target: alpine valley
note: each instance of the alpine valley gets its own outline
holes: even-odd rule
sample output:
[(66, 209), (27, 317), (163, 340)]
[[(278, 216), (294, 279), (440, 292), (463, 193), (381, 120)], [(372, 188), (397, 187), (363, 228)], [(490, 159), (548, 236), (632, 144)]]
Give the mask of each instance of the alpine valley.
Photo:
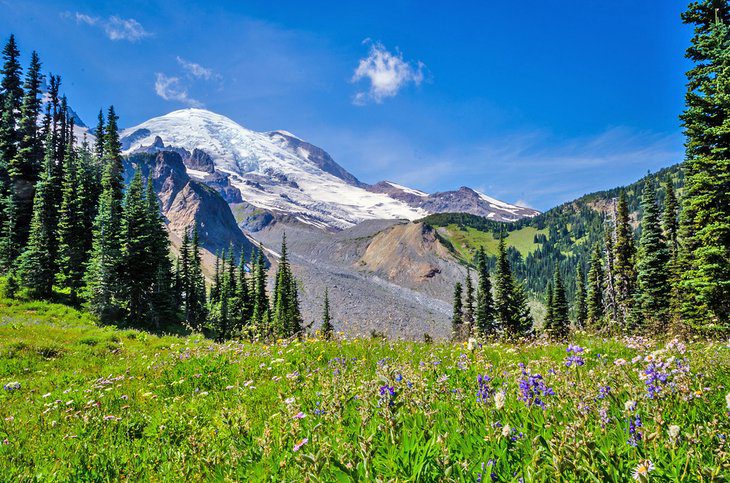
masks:
[(321, 296), (327, 286), (330, 299), (338, 308), (336, 329), (352, 334), (369, 334), (375, 331), (389, 336), (446, 338), (450, 335), (451, 288), (467, 274), (464, 262), (432, 227), (419, 221), (429, 215), (444, 213), (466, 213), (496, 222), (513, 222), (538, 215), (537, 210), (506, 203), (467, 187), (429, 194), (388, 180), (369, 185), (357, 179), (323, 150), (286, 131), (256, 132), (245, 128), (228, 118), (206, 110), (193, 108), (175, 111), (121, 131), (121, 140), (129, 180), (136, 166), (152, 173), (174, 247), (178, 247), (184, 231), (197, 221), (201, 234), (204, 272), (211, 278), (216, 254), (229, 246), (249, 257), (255, 244), (262, 244), (270, 262), (276, 265), (281, 238), (286, 235), (293, 272), (301, 284), (302, 313), (306, 321), (316, 320), (321, 309)]

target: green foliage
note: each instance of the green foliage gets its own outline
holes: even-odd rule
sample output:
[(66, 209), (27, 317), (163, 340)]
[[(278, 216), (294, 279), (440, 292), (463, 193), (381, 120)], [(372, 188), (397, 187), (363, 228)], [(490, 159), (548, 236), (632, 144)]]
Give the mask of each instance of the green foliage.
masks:
[(547, 307), (548, 315), (545, 322), (544, 331), (551, 337), (557, 339), (564, 339), (568, 334), (570, 329), (569, 308), (563, 283), (559, 270), (556, 269), (552, 284), (549, 285)]
[(681, 315), (687, 325), (698, 331), (722, 333), (730, 331), (730, 223), (730, 4), (721, 0), (705, 0), (692, 3), (682, 17), (683, 21), (695, 27), (692, 42), (685, 55), (694, 65), (687, 73), (686, 109), (681, 117), (686, 137), (686, 159), (683, 167), (686, 175), (685, 193), (682, 200), (679, 271), (681, 275), (679, 294), (681, 298)]
[(660, 216), (654, 189), (651, 183), (645, 187), (642, 203), (641, 235), (638, 252), (637, 277), (637, 299), (642, 315), (642, 321), (649, 322), (653, 328), (661, 331), (666, 330), (669, 314), (671, 289), (670, 284), (670, 253), (660, 225)]
[(454, 288), (452, 308), (453, 306), (453, 312), (451, 321), (452, 323), (452, 332), (454, 340), (458, 340), (462, 338), (463, 312), (463, 290), (461, 282), (456, 282)]
[(486, 253), (483, 247), (480, 247), (477, 252), (476, 259), (477, 283), (475, 320), (477, 331), (482, 337), (488, 337), (494, 335), (496, 331), (493, 294), (488, 266), (488, 261)]
[(590, 326), (596, 327), (599, 322), (602, 318), (604, 314), (604, 309), (603, 296), (604, 288), (603, 284), (604, 280), (603, 265), (600, 246), (596, 243), (593, 250), (590, 261), (590, 268), (588, 273), (587, 294), (587, 319)]
[(30, 236), (27, 247), (21, 256), (19, 264), (19, 269), (23, 286), (27, 288), (32, 295), (39, 298), (47, 298), (51, 296), (56, 270), (56, 254), (54, 241), (56, 233), (56, 206), (51, 196), (52, 190), (52, 184), (56, 182), (53, 175), (53, 152), (51, 148), (47, 148), (44, 163), (44, 169), (36, 186), (33, 205), (33, 216), (30, 228)]
[(328, 293), (328, 289), (325, 288), (323, 307), (322, 324), (320, 332), (325, 340), (329, 340), (333, 337), (334, 328), (331, 321), (330, 305)]
[(273, 336), (286, 338), (294, 336), (298, 337), (302, 335), (303, 323), (299, 305), (297, 283), (292, 273), (288, 258), (286, 243), (286, 236), (282, 236), (282, 242), (275, 282), (273, 298)]

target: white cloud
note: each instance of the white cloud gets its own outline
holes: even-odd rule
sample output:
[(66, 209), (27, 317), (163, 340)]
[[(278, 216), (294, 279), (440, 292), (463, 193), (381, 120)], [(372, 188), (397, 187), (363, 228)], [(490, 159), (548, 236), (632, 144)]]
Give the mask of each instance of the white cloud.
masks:
[(405, 61), (401, 52), (397, 51), (393, 53), (389, 51), (379, 42), (371, 43), (368, 39), (364, 42), (370, 43), (370, 51), (367, 57), (360, 60), (352, 78), (352, 82), (357, 82), (366, 79), (370, 82), (369, 90), (357, 92), (352, 102), (357, 105), (363, 105), (370, 101), (380, 103), (386, 98), (395, 96), (405, 85), (412, 83), (418, 86), (424, 79), (423, 70), (425, 66), (422, 62), (413, 63)]
[(209, 80), (215, 76), (212, 69), (204, 67), (199, 64), (185, 60), (179, 56), (177, 56), (176, 59), (179, 65), (184, 68), (187, 74), (194, 77)]
[(155, 92), (163, 99), (169, 101), (177, 101), (185, 104), (191, 107), (203, 107), (202, 103), (190, 97), (185, 86), (184, 87), (178, 77), (169, 77), (161, 73), (156, 73), (155, 86)]
[(138, 21), (132, 18), (124, 18), (117, 16), (111, 16), (107, 18), (95, 17), (84, 13), (76, 12), (72, 15), (67, 12), (62, 15), (65, 17), (71, 17), (75, 19), (77, 23), (82, 24), (99, 27), (104, 31), (108, 38), (115, 41), (120, 40), (135, 42), (151, 35)]

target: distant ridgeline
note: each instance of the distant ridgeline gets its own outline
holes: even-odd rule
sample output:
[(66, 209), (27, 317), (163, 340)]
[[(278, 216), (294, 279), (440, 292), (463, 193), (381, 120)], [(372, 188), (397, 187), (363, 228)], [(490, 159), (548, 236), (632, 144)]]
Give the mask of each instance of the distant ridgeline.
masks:
[(473, 264), (473, 258), (479, 246), (484, 246), (489, 258), (489, 266), (492, 271), (496, 260), (497, 242), (500, 234), (507, 234), (508, 258), (515, 274), (532, 294), (541, 297), (552, 278), (557, 264), (563, 277), (569, 299), (573, 299), (575, 292), (575, 275), (578, 264), (583, 263), (583, 272), (587, 274), (591, 251), (596, 243), (603, 243), (606, 222), (611, 220), (616, 199), (621, 191), (625, 192), (635, 231), (635, 239), (639, 239), (641, 232), (638, 222), (641, 218), (640, 202), (645, 183), (650, 180), (656, 188), (659, 205), (663, 204), (665, 191), (664, 184), (669, 179), (680, 194), (685, 181), (679, 163), (651, 174), (630, 185), (592, 193), (560, 205), (532, 218), (526, 218), (510, 223), (489, 220), (483, 217), (462, 213), (447, 213), (430, 215), (421, 220), (435, 229), (442, 240), (456, 255), (469, 264)]

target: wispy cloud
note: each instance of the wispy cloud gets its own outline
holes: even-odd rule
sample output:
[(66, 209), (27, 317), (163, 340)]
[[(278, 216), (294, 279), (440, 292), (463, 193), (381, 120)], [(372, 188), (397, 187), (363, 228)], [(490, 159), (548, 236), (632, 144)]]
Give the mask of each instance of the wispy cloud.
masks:
[(169, 77), (162, 73), (156, 73), (155, 78), (155, 91), (158, 96), (167, 101), (177, 101), (192, 107), (201, 107), (204, 105), (197, 100), (189, 96), (187, 89), (182, 83), (178, 77)]
[(176, 59), (179, 65), (185, 70), (186, 74), (193, 77), (202, 79), (206, 80), (210, 80), (216, 76), (211, 68), (208, 68), (201, 65), (187, 60), (177, 55)]
[(116, 41), (121, 40), (136, 42), (152, 35), (136, 20), (132, 18), (124, 18), (117, 16), (111, 16), (106, 18), (94, 16), (79, 12), (72, 13), (66, 12), (62, 15), (67, 18), (72, 18), (78, 23), (101, 28), (109, 39)]
[(358, 82), (365, 79), (370, 83), (369, 90), (357, 92), (352, 102), (357, 105), (364, 105), (371, 101), (381, 103), (385, 98), (393, 97), (407, 84), (412, 83), (418, 87), (425, 77), (423, 72), (425, 65), (420, 61), (415, 63), (405, 61), (401, 52), (396, 50), (395, 53), (388, 51), (382, 43), (366, 40), (365, 44), (370, 44), (370, 50), (368, 56), (360, 60), (352, 78), (352, 82)]

